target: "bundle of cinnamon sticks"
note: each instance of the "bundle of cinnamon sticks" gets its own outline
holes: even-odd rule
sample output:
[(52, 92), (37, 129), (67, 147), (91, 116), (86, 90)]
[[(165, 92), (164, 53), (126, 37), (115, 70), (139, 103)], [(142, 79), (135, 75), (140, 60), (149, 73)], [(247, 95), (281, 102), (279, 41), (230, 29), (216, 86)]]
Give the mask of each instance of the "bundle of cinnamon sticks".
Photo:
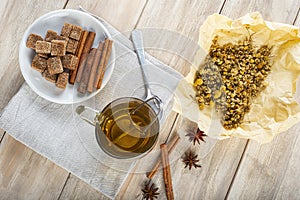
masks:
[(74, 84), (76, 80), (79, 83), (78, 92), (84, 94), (88, 91), (90, 93), (97, 89), (100, 89), (101, 87), (104, 75), (112, 49), (112, 45), (113, 41), (107, 38), (103, 41), (99, 42), (98, 47), (96, 48), (92, 48), (94, 41), (96, 33), (94, 32), (90, 32), (85, 30), (81, 36), (79, 43), (79, 47), (77, 48), (76, 55), (79, 59), (78, 65), (77, 65), (76, 69), (72, 71), (69, 81), (70, 84)]

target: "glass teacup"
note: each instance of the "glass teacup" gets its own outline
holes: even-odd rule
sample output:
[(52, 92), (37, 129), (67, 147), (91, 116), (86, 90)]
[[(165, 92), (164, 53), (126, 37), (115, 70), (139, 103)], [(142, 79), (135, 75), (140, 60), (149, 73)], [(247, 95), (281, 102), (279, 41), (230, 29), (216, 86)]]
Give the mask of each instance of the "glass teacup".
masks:
[[(81, 118), (95, 126), (95, 133), (97, 142), (101, 149), (109, 155), (115, 158), (125, 159), (141, 157), (151, 150), (157, 140), (159, 132), (159, 117), (161, 110), (160, 99), (155, 96), (145, 101), (132, 97), (125, 97), (117, 99), (108, 104), (101, 112), (85, 106), (78, 106), (76, 111), (80, 116)], [(151, 100), (154, 104), (154, 106), (150, 105)], [(88, 115), (88, 111), (93, 111)], [(89, 119), (93, 118), (93, 120)]]

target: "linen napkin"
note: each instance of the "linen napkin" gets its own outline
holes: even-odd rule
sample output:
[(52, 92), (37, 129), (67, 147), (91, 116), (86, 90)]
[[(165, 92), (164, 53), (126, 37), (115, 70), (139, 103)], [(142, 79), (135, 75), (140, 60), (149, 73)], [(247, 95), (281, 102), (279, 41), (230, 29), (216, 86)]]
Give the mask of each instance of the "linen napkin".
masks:
[[(76, 108), (79, 104), (67, 105), (63, 105), (50, 102), (40, 97), (32, 91), (25, 82), (21, 88), (2, 112), (0, 116), (0, 127), (13, 137), (30, 148), (49, 159), (86, 182), (109, 197), (114, 198), (136, 161), (127, 161), (114, 159), (108, 156), (98, 147), (94, 133), (94, 127), (81, 120), (75, 113)], [(106, 86), (94, 97), (82, 103), (80, 103), (98, 110), (102, 110), (108, 103), (117, 98), (128, 96), (134, 96), (139, 98), (143, 98), (145, 93), (143, 79), (137, 57), (133, 50), (131, 41), (102, 19), (101, 21), (113, 37), (116, 54), (115, 67), (112, 75)], [(179, 73), (150, 56), (146, 53), (146, 58), (147, 62), (146, 71), (152, 91), (161, 98), (164, 104), (164, 113), (159, 123), (163, 124), (166, 117), (171, 112), (173, 94), (179, 81), (182, 77)]]

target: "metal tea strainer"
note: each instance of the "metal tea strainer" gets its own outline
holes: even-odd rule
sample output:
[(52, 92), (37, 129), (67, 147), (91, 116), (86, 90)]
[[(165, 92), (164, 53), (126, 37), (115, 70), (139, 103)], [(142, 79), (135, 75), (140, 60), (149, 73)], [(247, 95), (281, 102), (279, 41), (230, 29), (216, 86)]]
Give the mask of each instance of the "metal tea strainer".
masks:
[[(142, 32), (136, 29), (132, 31), (132, 35), (131, 35), (135, 51), (136, 51), (140, 65), (144, 81), (145, 87), (146, 92), (145, 99), (144, 103), (148, 103), (148, 102), (153, 100), (154, 104), (154, 105), (158, 110), (157, 117), (158, 117), (162, 116), (163, 110), (162, 111), (163, 104), (162, 100), (156, 95), (152, 93), (151, 89), (150, 88), (148, 78), (145, 72), (145, 63), (146, 65), (144, 49), (143, 45), (143, 41)], [(131, 112), (135, 112), (135, 110), (139, 109), (140, 106), (142, 106), (142, 104), (139, 106), (134, 110)], [(151, 126), (151, 123), (148, 125)]]

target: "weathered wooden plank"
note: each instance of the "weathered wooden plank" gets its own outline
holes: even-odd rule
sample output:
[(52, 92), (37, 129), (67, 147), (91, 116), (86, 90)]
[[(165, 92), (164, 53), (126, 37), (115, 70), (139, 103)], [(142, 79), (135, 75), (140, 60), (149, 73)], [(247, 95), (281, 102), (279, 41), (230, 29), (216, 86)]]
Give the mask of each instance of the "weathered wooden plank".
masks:
[[(248, 146), (235, 179), (228, 195), (229, 199), (298, 199), (300, 195), (299, 187), (300, 187), (299, 181), (300, 173), (299, 169), (300, 163), (299, 156), (300, 158), (300, 139), (299, 135), (300, 129), (300, 122), (293, 127), (277, 136), (271, 143), (260, 145), (258, 143), (251, 141)], [(297, 12), (286, 13), (289, 17), (286, 23), (291, 23), (294, 21), (291, 16), (295, 17)], [(289, 8), (289, 4), (282, 2), (281, 7), (283, 10), (287, 10), (291, 9), (295, 12), (295, 9)], [(295, 7), (299, 8), (299, 2), (295, 1), (293, 5), (290, 4), (290, 7)], [(295, 25), (300, 26), (300, 17), (298, 16)], [(276, 13), (284, 19), (288, 18), (282, 13)]]
[(94, 200), (98, 199), (105, 200), (110, 199), (98, 191), (94, 189), (86, 183), (81, 180), (75, 176), (73, 175), (71, 175), (67, 182), (67, 183), (63, 190), (59, 199), (63, 200), (66, 199), (83, 199)]
[(0, 128), (0, 142), (1, 144), (1, 140), (5, 132), (4, 130)]
[(300, 197), (299, 184), (299, 180), (300, 174), (299, 170), (300, 142), (299, 134), (300, 128), (299, 124), (285, 132), (280, 134), (272, 143), (261, 145), (255, 142), (250, 142), (246, 151), (235, 179), (228, 195), (229, 199), (272, 199), (296, 199)]
[(1, 65), (0, 72), (0, 89), (1, 93), (0, 104), (0, 111), (3, 109), (11, 98), (18, 90), (24, 81), (23, 77), (22, 77), (18, 62), (18, 57), (19, 43), (25, 31), (30, 24), (38, 17), (52, 10), (56, 9), (63, 8), (65, 0), (60, 0), (56, 2), (51, 1), (43, 2), (37, 0), (29, 1), (22, 0), (20, 1), (15, 1), (3, 0), (0, 5), (0, 25), (1, 29), (0, 40), (1, 41), (0, 46), (1, 51), (0, 56), (0, 61)]
[(77, 9), (79, 5), (91, 12), (103, 18), (117, 29), (122, 33), (128, 35), (134, 28), (146, 3), (146, 0), (135, 0), (131, 1), (129, 0), (121, 1), (115, 0), (91, 1), (69, 0), (66, 8), (70, 8)]
[(299, 28), (300, 24), (300, 6), (298, 9), (297, 16), (294, 20), (293, 25), (298, 26)]
[[(137, 27), (147, 33), (146, 27), (157, 27), (164, 30), (160, 32), (156, 31), (155, 37), (145, 38), (148, 35), (144, 35), (144, 40), (147, 46), (147, 39), (151, 39), (155, 38), (155, 41), (149, 44), (153, 50), (148, 52), (180, 72), (185, 75), (189, 70), (190, 62), (193, 58), (193, 54), (196, 50), (197, 45), (190, 43), (184, 38), (180, 38), (180, 36), (187, 37), (197, 44), (198, 37), (198, 31), (202, 23), (208, 15), (212, 14), (219, 11), (223, 5), (223, 1), (214, 2), (210, 1), (164, 1), (159, 4), (154, 1), (149, 1), (146, 7)], [(201, 147), (195, 149), (199, 155), (202, 168), (199, 170), (189, 171), (185, 169), (179, 157), (172, 163), (173, 183), (176, 199), (223, 199), (226, 194), (245, 147), (247, 140), (232, 138), (233, 139), (213, 142), (211, 138), (207, 144), (201, 144)], [(145, 174), (132, 174), (118, 195), (118, 199), (128, 198), (131, 199), (140, 197), (141, 193), (140, 189), (145, 179)], [(184, 129), (188, 129), (190, 123), (184, 120), (175, 130)], [(168, 33), (164, 35), (166, 29), (175, 33), (170, 35), (175, 38), (179, 41), (165, 37)], [(160, 197), (165, 199), (163, 183), (160, 188), (162, 193)], [(167, 52), (168, 49), (176, 50), (178, 46), (177, 52)], [(181, 57), (182, 54), (187, 55), (192, 57)], [(182, 140), (188, 140), (183, 135)], [(205, 183), (200, 188), (199, 183)], [(202, 148), (207, 149), (204, 152)], [(190, 45), (185, 46), (185, 43)], [(161, 181), (161, 178), (156, 181)]]
[(7, 134), (3, 139), (0, 146), (0, 195), (1, 193), (0, 199), (57, 199), (59, 196), (69, 172), (67, 172), (52, 162), (36, 153), (22, 144), (13, 139), (12, 137)]
[(143, 30), (146, 51), (152, 55), (175, 69), (185, 75), (189, 72), (189, 68), (191, 64), (198, 47), (197, 43), (199, 34), (198, 32), (199, 28), (207, 16), (220, 11), (223, 4), (223, 0), (215, 1), (200, 0), (182, 1), (174, 1), (168, 0), (159, 2), (150, 0), (147, 5), (136, 28)]
[(299, 8), (299, 1), (295, 0), (284, 1), (276, 0), (258, 0), (250, 1), (242, 0), (239, 0), (235, 1), (226, 1), (222, 13), (223, 13), (232, 18), (237, 18), (242, 16), (250, 12), (254, 12), (256, 11), (260, 12), (265, 20), (286, 23), (292, 23)]
[[(0, 147), (0, 187), (1, 199), (35, 199), (39, 198), (46, 199), (56, 199), (59, 195), (68, 173), (62, 169), (58, 167), (53, 163), (39, 155), (6, 134), (3, 138)], [(50, 1), (42, 3), (36, 0), (30, 1), (18, 1), (18, 2), (3, 0), (0, 5), (0, 9), (1, 17), (0, 21), (1, 33), (0, 38), (1, 42), (0, 45), (1, 52), (0, 61), (2, 64), (0, 70), (0, 89), (1, 93), (0, 104), (0, 111), (3, 109), (11, 98), (18, 90), (24, 81), (18, 66), (18, 53), (19, 43), (27, 27), (38, 17), (45, 13), (55, 9), (62, 8), (66, 0), (62, 0), (54, 2)], [(0, 132), (2, 137), (3, 131)]]

